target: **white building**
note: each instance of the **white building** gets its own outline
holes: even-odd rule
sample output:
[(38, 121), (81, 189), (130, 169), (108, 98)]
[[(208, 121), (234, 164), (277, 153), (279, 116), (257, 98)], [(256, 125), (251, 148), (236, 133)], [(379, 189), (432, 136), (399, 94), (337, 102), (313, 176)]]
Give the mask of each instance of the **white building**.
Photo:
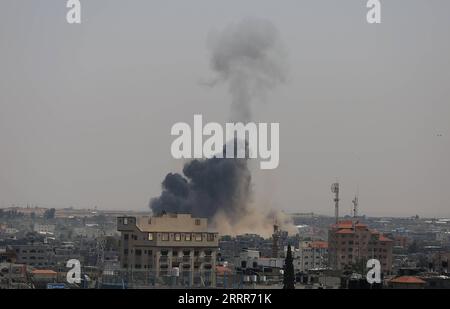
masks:
[(36, 232), (40, 234), (51, 234), (53, 235), (55, 231), (55, 225), (49, 224), (41, 224), (35, 223), (33, 228), (34, 232)]
[(305, 271), (315, 269), (322, 269), (327, 267), (328, 263), (328, 243), (321, 241), (301, 241), (299, 244), (299, 249), (296, 253), (296, 257), (295, 261), (298, 263), (298, 271)]

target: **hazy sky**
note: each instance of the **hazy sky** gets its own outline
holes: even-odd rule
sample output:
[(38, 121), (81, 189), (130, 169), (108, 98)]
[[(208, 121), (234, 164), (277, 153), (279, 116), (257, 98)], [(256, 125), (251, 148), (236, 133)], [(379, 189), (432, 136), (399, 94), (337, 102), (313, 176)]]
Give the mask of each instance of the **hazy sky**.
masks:
[(366, 0), (282, 0), (215, 0), (94, 0), (82, 1), (82, 25), (68, 25), (65, 20), (66, 0), (2, 0), (0, 6), (0, 206), (5, 207), (13, 203), (63, 207), (67, 206), (115, 209), (145, 210), (151, 197), (159, 195), (161, 182), (167, 173), (180, 171), (184, 162), (171, 158), (170, 145), (174, 139), (170, 134), (170, 127), (177, 121), (192, 123), (194, 113), (202, 113), (206, 121), (224, 122), (228, 119), (230, 97), (225, 85), (206, 87), (201, 82), (212, 78), (207, 40), (208, 34), (247, 17), (265, 18), (278, 28), (286, 50), (289, 70), (287, 83), (277, 88), (254, 113), (254, 121), (280, 122), (280, 165), (278, 169), (262, 171), (252, 162), (256, 203), (264, 207), (272, 207), (291, 212), (313, 212), (332, 215), (334, 211), (330, 186), (337, 178), (341, 182), (342, 212), (349, 213), (352, 198), (359, 186), (361, 212), (370, 215), (408, 215), (450, 216), (450, 0), (406, 0), (382, 1), (382, 25), (369, 25), (366, 21)]

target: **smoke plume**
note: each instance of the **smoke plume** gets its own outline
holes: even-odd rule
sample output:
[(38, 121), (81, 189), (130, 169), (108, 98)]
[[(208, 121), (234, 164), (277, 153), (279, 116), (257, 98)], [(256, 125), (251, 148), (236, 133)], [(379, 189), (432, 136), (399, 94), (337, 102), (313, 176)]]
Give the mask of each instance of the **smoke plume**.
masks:
[[(266, 236), (271, 234), (273, 225), (276, 221), (282, 227), (293, 227), (287, 218), (279, 212), (273, 211), (266, 211), (251, 204), (252, 190), (251, 177), (246, 158), (242, 159), (219, 158), (188, 161), (184, 166), (182, 175), (177, 173), (168, 173), (162, 184), (162, 192), (159, 197), (153, 198), (150, 202), (150, 206), (154, 214), (158, 215), (164, 212), (179, 213), (189, 213), (197, 217), (206, 217), (223, 234), (257, 233)], [(282, 49), (278, 32), (274, 26), (268, 21), (256, 19), (247, 19), (209, 37), (209, 45), (212, 53), (211, 64), (213, 70), (217, 74), (217, 78), (211, 85), (221, 82), (227, 83), (232, 98), (231, 109), (231, 116), (233, 121), (239, 121), (248, 122), (251, 117), (251, 103), (255, 98), (263, 99), (266, 92), (285, 80), (284, 53)], [(226, 146), (231, 141), (227, 141), (222, 151), (226, 151)]]
[(278, 31), (271, 22), (261, 19), (245, 19), (239, 23), (231, 25), (221, 32), (212, 33), (209, 37), (208, 44), (211, 51), (211, 66), (213, 71), (217, 73), (217, 78), (212, 85), (222, 82), (227, 83), (232, 100), (231, 105), (231, 117), (233, 121), (248, 122), (252, 117), (251, 104), (254, 99), (264, 100), (267, 91), (284, 82), (286, 77), (285, 55)]
[(251, 175), (247, 165), (247, 159), (228, 159), (214, 158), (202, 160), (194, 160), (186, 163), (183, 169), (183, 176), (177, 173), (169, 173), (165, 178), (162, 184), (163, 190), (160, 197), (151, 200), (150, 205), (154, 213), (159, 214), (163, 212), (182, 213), (190, 213), (194, 216), (212, 218), (220, 212), (228, 217), (232, 225), (238, 221), (240, 217), (246, 214), (251, 195)]

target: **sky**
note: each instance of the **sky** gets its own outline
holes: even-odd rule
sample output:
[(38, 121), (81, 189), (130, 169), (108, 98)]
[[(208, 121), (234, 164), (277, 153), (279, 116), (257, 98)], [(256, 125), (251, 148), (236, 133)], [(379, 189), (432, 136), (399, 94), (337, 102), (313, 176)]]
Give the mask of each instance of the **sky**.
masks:
[(330, 185), (339, 180), (341, 188), (341, 214), (350, 214), (352, 196), (359, 192), (360, 212), (372, 216), (450, 216), (450, 2), (446, 0), (406, 0), (382, 1), (382, 23), (375, 25), (366, 23), (366, 0), (302, 0), (189, 0), (82, 0), (82, 24), (72, 26), (66, 22), (66, 0), (2, 0), (0, 6), (0, 206), (23, 205), (38, 205), (46, 207), (96, 207), (103, 209), (147, 210), (150, 198), (160, 195), (162, 181), (168, 172), (180, 172), (185, 161), (172, 158), (169, 147), (175, 138), (169, 134), (173, 124), (182, 121), (192, 124), (194, 114), (202, 114), (205, 121), (226, 122), (230, 112), (230, 95), (225, 85), (205, 86), (205, 82), (213, 78), (207, 41), (209, 34), (249, 17), (268, 20), (278, 29), (285, 49), (288, 72), (286, 82), (268, 93), (267, 98), (253, 109), (253, 122), (280, 122), (280, 166), (274, 170), (260, 170), (257, 163), (251, 163), (255, 205), (291, 212), (311, 212), (333, 216), (334, 210)]

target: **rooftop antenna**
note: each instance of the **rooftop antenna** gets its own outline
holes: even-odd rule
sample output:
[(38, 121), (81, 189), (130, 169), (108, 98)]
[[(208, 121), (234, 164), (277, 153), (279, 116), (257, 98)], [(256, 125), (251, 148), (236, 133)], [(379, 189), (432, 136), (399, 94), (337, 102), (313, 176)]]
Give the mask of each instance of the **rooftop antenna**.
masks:
[(339, 183), (337, 182), (335, 183), (333, 183), (331, 187), (331, 192), (335, 194), (334, 203), (335, 201), (335, 216), (336, 224), (338, 224), (339, 214)]
[(352, 201), (353, 205), (353, 217), (356, 218), (358, 217), (358, 203), (359, 205), (358, 197), (358, 193), (357, 193)]

